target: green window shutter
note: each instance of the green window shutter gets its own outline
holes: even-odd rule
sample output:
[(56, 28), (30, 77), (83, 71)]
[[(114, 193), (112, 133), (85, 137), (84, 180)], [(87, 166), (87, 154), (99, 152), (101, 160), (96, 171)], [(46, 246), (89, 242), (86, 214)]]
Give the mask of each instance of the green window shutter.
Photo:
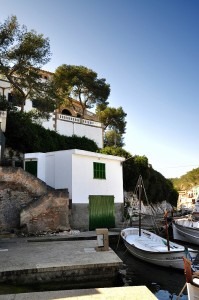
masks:
[(106, 164), (102, 163), (93, 162), (93, 175), (94, 179), (106, 179), (106, 174), (105, 165)]

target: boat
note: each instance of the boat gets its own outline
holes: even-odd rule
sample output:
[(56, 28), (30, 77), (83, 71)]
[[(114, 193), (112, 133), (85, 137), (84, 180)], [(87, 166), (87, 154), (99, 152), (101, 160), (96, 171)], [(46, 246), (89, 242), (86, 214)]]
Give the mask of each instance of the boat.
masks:
[(192, 214), (182, 217), (174, 218), (172, 222), (173, 236), (174, 240), (185, 241), (183, 242), (191, 243), (197, 245), (199, 245), (199, 195), (195, 201), (195, 205)]
[(183, 288), (177, 298), (179, 300), (185, 288), (187, 288), (187, 292), (188, 300), (195, 300), (199, 299), (199, 272), (193, 272), (192, 267), (191, 261), (184, 257), (183, 256), (184, 266), (184, 270), (186, 281), (186, 282)]
[[(194, 300), (199, 299), (199, 284), (197, 287), (195, 284), (191, 283), (187, 283), (187, 288), (188, 300)], [(198, 280), (199, 282), (199, 279)]]
[(142, 228), (139, 234), (139, 228), (133, 227), (129, 227), (121, 230), (121, 236), (128, 251), (134, 256), (142, 260), (159, 266), (175, 268), (176, 269), (184, 269), (183, 257), (190, 257), (193, 263), (199, 251), (189, 248), (185, 247), (176, 243), (169, 241), (169, 245), (167, 239), (161, 237), (156, 234)]
[(191, 217), (186, 217), (182, 218), (174, 218), (172, 222), (173, 236), (174, 240), (178, 240), (197, 245), (199, 245), (199, 221), (197, 220), (195, 220)]
[[(189, 248), (188, 248), (173, 242), (170, 242), (168, 236), (168, 226), (166, 231), (167, 233), (167, 237), (166, 239), (154, 233), (144, 229), (142, 229), (141, 222), (141, 210), (139, 210), (139, 227), (131, 227), (122, 229), (120, 234), (125, 246), (130, 253), (134, 256), (142, 260), (159, 266), (175, 268), (176, 269), (184, 269), (183, 257), (189, 257), (193, 263), (199, 251)], [(140, 176), (137, 183), (136, 189), (138, 192), (139, 197), (138, 198), (141, 203), (141, 195), (144, 184), (141, 176)]]

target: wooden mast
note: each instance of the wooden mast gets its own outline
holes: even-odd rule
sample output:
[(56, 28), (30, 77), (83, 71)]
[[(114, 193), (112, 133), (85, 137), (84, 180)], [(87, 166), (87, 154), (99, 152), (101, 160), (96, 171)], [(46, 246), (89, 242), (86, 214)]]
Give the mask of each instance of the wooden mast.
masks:
[(166, 209), (165, 211), (165, 216), (164, 214), (165, 220), (166, 231), (167, 245), (168, 251), (170, 251), (170, 243), (169, 239), (168, 224), (167, 219), (168, 213)]
[(138, 181), (138, 192), (139, 208), (139, 236), (141, 236), (141, 200), (142, 184), (142, 178), (140, 174)]

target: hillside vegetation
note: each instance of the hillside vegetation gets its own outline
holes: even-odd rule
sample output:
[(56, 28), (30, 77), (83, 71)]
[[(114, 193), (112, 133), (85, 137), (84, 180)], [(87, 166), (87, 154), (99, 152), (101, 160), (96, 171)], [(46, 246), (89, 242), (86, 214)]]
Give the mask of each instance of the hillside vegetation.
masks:
[(195, 186), (199, 185), (199, 168), (196, 168), (188, 172), (184, 175), (183, 175), (179, 178), (175, 178), (171, 179), (176, 190), (177, 188), (178, 192), (180, 190), (188, 190)]

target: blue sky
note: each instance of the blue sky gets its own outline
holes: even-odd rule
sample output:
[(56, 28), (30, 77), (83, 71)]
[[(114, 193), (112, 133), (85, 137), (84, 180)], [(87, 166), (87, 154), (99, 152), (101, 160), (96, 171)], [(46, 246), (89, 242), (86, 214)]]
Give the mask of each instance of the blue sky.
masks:
[(0, 0), (0, 20), (1, 24), (8, 16), (16, 15), (20, 24), (26, 25), (29, 30), (34, 29), (50, 39), (52, 57), (50, 62), (43, 68), (52, 72), (63, 63), (67, 64), (82, 65), (92, 69), (97, 72), (99, 78), (105, 78), (111, 87), (111, 94), (109, 98), (110, 106), (117, 107), (122, 106), (127, 115), (127, 127), (125, 137), (125, 149), (133, 155), (145, 155), (154, 169), (163, 174), (166, 178), (173, 177), (179, 177), (194, 168), (199, 167), (199, 140), (198, 136), (199, 90), (199, 0), (56, 0), (5, 0)]

